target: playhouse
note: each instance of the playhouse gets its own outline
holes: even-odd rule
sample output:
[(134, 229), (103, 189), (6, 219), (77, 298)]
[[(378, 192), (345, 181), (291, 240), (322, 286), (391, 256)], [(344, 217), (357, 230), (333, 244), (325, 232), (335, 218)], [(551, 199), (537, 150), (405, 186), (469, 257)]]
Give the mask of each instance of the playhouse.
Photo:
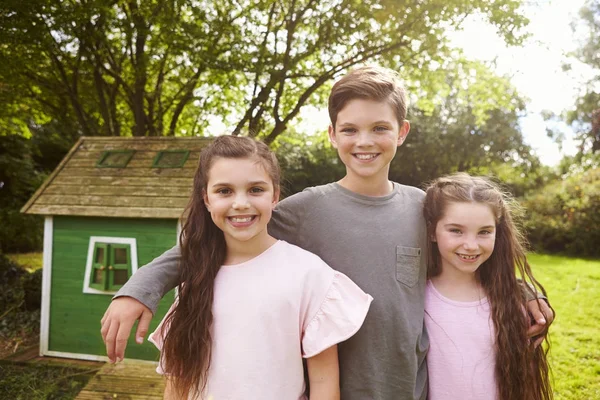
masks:
[[(177, 243), (180, 226), (179, 219), (187, 204), (200, 151), (208, 142), (209, 138), (152, 138), (82, 137), (74, 146), (44, 183), (23, 207), (21, 212), (45, 215), (44, 236), (40, 354), (44, 355), (92, 360), (107, 360), (105, 349), (100, 333), (100, 321), (114, 294), (138, 269)], [(135, 345), (132, 333), (125, 358), (147, 360), (158, 360), (158, 352), (152, 344)], [(152, 332), (173, 301), (172, 292), (162, 300), (150, 328)]]

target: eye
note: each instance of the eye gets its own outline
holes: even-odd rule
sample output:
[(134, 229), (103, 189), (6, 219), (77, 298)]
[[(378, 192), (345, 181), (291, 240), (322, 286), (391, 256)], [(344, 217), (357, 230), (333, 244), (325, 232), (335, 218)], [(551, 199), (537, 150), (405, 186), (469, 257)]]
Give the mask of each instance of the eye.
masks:
[(351, 134), (356, 132), (356, 129), (348, 127), (344, 128), (342, 128), (341, 131), (342, 132), (346, 134)]
[(390, 129), (386, 126), (377, 126), (373, 129), (377, 132), (384, 132)]
[(221, 195), (227, 195), (232, 193), (231, 189), (227, 188), (220, 188), (216, 190), (216, 194), (217, 193)]
[(493, 234), (493, 232), (489, 230), (484, 230), (480, 231), (480, 234), (485, 235), (489, 235)]
[(250, 193), (257, 194), (265, 192), (265, 189), (261, 187), (253, 187), (250, 189)]
[(462, 233), (460, 229), (456, 228), (452, 228), (449, 230), (451, 233), (455, 233), (458, 234)]

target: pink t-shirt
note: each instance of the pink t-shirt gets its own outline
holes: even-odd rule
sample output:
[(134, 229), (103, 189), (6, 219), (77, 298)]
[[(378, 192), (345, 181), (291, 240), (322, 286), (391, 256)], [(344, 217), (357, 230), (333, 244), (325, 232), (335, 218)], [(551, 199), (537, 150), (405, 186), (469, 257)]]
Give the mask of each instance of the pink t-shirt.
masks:
[[(217, 274), (214, 291), (211, 365), (209, 369), (207, 385), (202, 398), (211, 398), (215, 400), (234, 400), (251, 399), (272, 400), (302, 400), (305, 387), (302, 358), (309, 358), (350, 337), (357, 332), (364, 320), (372, 299), (343, 274), (333, 270), (317, 256), (287, 242), (279, 241), (260, 255), (242, 264), (223, 266)], [(169, 326), (163, 326), (164, 319), (148, 339), (160, 349)], [(165, 373), (160, 362), (156, 372)]]
[(429, 383), (429, 400), (497, 400), (497, 388), (495, 376), (494, 328), (487, 299), (471, 302), (462, 302), (450, 300), (439, 293), (435, 288), (432, 282), (428, 280), (426, 289), (425, 304), (425, 323), (430, 342), (427, 360)]

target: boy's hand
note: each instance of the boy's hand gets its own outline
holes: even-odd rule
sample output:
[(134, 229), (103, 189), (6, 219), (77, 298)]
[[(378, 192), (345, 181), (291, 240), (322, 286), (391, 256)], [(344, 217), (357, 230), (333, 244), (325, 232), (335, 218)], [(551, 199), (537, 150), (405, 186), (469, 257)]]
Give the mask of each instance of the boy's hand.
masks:
[(532, 318), (532, 324), (528, 330), (528, 335), (534, 342), (534, 347), (540, 346), (547, 332), (548, 327), (550, 326), (554, 319), (554, 313), (548, 304), (544, 299), (534, 299), (527, 302), (527, 307), (529, 314)]
[(149, 308), (137, 300), (131, 297), (124, 296), (113, 300), (104, 315), (101, 321), (101, 334), (106, 346), (107, 355), (111, 363), (118, 362), (123, 360), (126, 346), (132, 328), (136, 320), (139, 320), (136, 335), (136, 343), (141, 344), (148, 331), (150, 322), (152, 318), (152, 313)]

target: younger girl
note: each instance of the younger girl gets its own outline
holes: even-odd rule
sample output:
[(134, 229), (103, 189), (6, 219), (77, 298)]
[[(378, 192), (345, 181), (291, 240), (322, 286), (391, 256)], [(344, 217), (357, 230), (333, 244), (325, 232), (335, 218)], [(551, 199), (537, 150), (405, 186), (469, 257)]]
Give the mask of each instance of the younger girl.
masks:
[(429, 376), (429, 400), (494, 400), (546, 400), (552, 398), (546, 354), (541, 346), (536, 347), (528, 340), (527, 331), (530, 324), (526, 311), (525, 294), (520, 291), (515, 270), (523, 281), (530, 282), (531, 297), (535, 298), (533, 288), (545, 294), (543, 287), (534, 278), (526, 258), (522, 237), (514, 222), (511, 213), (514, 202), (494, 184), (486, 178), (456, 174), (437, 179), (427, 188), (424, 211), (430, 243), (428, 275), (425, 304), (425, 323), (431, 344), (427, 357)]
[(193, 192), (181, 235), (182, 256), (179, 271), (180, 282), (178, 299), (150, 339), (162, 352), (158, 372), (168, 375), (165, 398), (226, 399), (296, 400), (304, 398), (305, 389), (302, 358), (306, 357), (311, 399), (339, 399), (338, 361), (336, 344), (352, 336), (361, 326), (372, 299), (344, 275), (331, 269), (317, 256), (269, 235), (266, 227), (279, 196), (279, 168), (275, 157), (264, 144), (245, 137), (220, 136), (202, 151), (194, 180)]

